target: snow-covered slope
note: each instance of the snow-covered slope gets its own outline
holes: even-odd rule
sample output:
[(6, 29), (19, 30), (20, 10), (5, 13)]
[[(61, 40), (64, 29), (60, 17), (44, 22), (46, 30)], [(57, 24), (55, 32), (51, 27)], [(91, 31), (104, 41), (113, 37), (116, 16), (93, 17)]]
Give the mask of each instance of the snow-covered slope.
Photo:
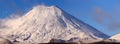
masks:
[[(8, 29), (7, 30), (0, 32), (5, 34), (1, 34), (1, 36), (3, 36), (8, 39), (12, 41), (28, 42), (31, 43), (44, 43), (49, 42), (52, 38), (56, 39), (69, 40), (69, 39), (77, 37), (78, 38), (84, 42), (92, 42), (99, 41), (103, 39), (110, 37), (92, 27), (87, 24), (86, 24), (83, 22), (70, 15), (62, 10), (54, 6), (49, 6), (51, 7), (45, 6), (44, 6), (38, 5), (40, 6), (36, 6), (26, 14), (21, 17), (14, 19), (10, 19), (6, 22), (5, 22), (4, 26), (5, 24), (7, 28), (4, 29)], [(4, 33), (5, 32), (7, 33)]]
[(109, 38), (110, 39), (116, 40), (116, 42), (120, 42), (120, 34), (116, 34), (118, 35), (115, 35)]

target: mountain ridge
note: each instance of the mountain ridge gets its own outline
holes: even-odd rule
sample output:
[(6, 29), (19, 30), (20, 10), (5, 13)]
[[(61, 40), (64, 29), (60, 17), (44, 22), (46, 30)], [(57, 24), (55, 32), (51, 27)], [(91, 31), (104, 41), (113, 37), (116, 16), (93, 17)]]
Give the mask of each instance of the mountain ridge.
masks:
[(117, 34), (112, 36), (108, 39), (112, 39), (116, 41), (114, 42), (120, 42), (120, 37), (119, 39), (120, 35), (120, 34)]

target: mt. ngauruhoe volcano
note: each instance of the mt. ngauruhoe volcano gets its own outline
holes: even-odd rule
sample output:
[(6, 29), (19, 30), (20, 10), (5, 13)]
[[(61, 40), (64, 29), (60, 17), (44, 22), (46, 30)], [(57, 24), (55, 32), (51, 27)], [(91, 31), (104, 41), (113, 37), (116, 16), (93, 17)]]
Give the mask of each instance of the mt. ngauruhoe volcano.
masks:
[[(2, 30), (0, 36), (12, 41), (26, 42), (29, 43), (48, 43), (51, 39), (55, 38), (53, 39), (57, 39), (66, 40), (66, 41), (71, 39), (72, 38), (79, 38), (81, 41), (89, 43), (90, 42), (94, 42), (102, 40), (107, 38), (110, 37), (92, 27), (85, 23), (79, 20), (72, 16), (60, 9), (54, 6), (49, 6), (51, 7), (46, 6), (38, 5), (40, 6), (36, 6), (26, 14), (18, 18), (14, 19), (8, 19), (7, 21), (3, 21), (1, 25), (4, 27), (2, 28), (0, 28)], [(3, 30), (4, 28), (4, 32)]]

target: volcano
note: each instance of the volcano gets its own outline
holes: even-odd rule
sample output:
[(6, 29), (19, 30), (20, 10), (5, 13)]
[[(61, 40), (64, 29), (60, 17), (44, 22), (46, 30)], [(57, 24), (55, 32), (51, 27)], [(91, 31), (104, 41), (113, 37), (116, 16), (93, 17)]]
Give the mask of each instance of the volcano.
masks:
[[(3, 37), (12, 41), (26, 42), (29, 43), (47, 43), (52, 39), (54, 38), (55, 39), (70, 40), (72, 38), (76, 38), (76, 37), (80, 39), (81, 41), (89, 43), (90, 42), (94, 42), (102, 40), (107, 38), (110, 37), (105, 34), (97, 30), (91, 26), (79, 20), (73, 16), (69, 14), (61, 9), (55, 6), (46, 6), (40, 5), (33, 7), (33, 9), (29, 11), (29, 12), (22, 16), (17, 18), (12, 19), (8, 19), (8, 20), (2, 23), (4, 27), (5, 28), (0, 28), (5, 30), (0, 32), (5, 34), (1, 34), (2, 37), (3, 35)], [(7, 33), (4, 33), (5, 32)]]

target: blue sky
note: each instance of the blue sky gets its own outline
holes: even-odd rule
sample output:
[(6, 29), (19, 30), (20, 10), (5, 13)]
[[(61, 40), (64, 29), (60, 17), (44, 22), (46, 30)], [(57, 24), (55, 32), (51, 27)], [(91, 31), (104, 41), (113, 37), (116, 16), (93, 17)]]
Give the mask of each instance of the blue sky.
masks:
[(21, 15), (24, 14), (30, 10), (36, 5), (40, 5), (43, 4), (48, 6), (55, 5), (67, 12), (72, 15), (88, 24), (103, 32), (104, 33), (105, 33), (111, 36), (112, 35), (119, 33), (120, 33), (120, 22), (119, 24), (120, 20), (119, 21), (120, 13), (120, 0), (0, 0), (0, 18), (2, 19), (10, 16), (11, 15), (15, 14), (19, 15), (17, 14)]

